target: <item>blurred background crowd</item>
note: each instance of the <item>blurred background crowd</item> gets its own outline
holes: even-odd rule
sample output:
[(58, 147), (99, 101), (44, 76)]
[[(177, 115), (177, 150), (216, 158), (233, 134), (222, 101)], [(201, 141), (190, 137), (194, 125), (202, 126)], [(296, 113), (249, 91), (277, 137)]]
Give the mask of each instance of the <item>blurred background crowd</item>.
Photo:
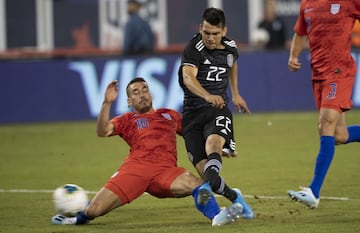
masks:
[[(0, 0), (0, 57), (35, 56), (48, 55), (52, 56), (81, 55), (79, 56), (106, 54), (131, 54), (131, 51), (127, 51), (129, 44), (129, 35), (132, 42), (135, 34), (126, 24), (137, 14), (137, 21), (138, 31), (142, 29), (141, 20), (150, 26), (153, 33), (154, 38), (145, 40), (154, 44), (150, 49), (144, 49), (144, 52), (179, 52), (192, 34), (197, 33), (200, 20), (199, 16), (203, 9), (209, 6), (221, 8), (226, 12), (229, 29), (229, 36), (237, 42), (240, 50), (265, 49), (281, 49), (288, 48), (299, 8), (300, 0), (194, 0), (173, 1), (166, 0), (39, 0)], [(358, 23), (354, 29), (354, 46), (360, 46), (359, 25)], [(143, 32), (150, 31), (144, 28)]]
[(198, 26), (201, 20), (200, 16), (204, 8), (211, 6), (222, 8), (227, 16), (227, 24), (230, 30), (228, 35), (238, 43), (239, 49), (281, 49), (289, 47), (289, 42), (299, 6), (300, 0), (199, 0), (195, 1), (191, 0), (174, 1), (166, 0), (140, 0), (134, 1), (120, 0), (0, 0), (0, 54), (1, 58), (24, 56), (60, 56), (73, 55), (84, 56), (89, 55), (128, 54), (126, 40), (131, 31), (127, 24), (136, 14), (138, 22), (142, 20), (150, 25), (154, 38), (154, 46), (145, 52), (179, 52), (192, 35), (198, 31)]

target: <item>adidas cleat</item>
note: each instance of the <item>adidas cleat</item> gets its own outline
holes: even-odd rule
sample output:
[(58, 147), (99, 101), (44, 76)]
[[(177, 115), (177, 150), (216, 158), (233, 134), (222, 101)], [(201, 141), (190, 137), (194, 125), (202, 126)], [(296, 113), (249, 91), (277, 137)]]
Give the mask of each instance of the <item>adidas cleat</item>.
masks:
[(288, 195), (291, 199), (299, 202), (307, 206), (312, 209), (317, 208), (319, 204), (320, 200), (320, 198), (316, 198), (310, 188), (300, 186), (301, 191), (288, 190)]

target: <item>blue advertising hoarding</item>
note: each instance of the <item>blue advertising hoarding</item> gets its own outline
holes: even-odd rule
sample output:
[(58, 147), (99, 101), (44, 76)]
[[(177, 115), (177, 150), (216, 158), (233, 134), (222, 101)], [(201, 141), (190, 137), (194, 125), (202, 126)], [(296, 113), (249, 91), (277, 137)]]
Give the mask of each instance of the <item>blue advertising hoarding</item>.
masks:
[[(112, 109), (112, 114), (120, 114), (128, 111), (125, 88), (129, 80), (137, 76), (144, 77), (150, 84), (155, 108), (164, 107), (172, 108), (181, 112), (183, 94), (178, 84), (177, 74), (180, 60), (179, 54), (167, 55), (120, 58), (106, 58), (72, 59), (17, 61), (0, 61), (0, 124), (27, 122), (38, 122), (84, 120), (95, 119), (100, 109), (106, 86), (111, 80), (119, 80), (120, 94)], [(282, 111), (292, 111), (315, 110), (311, 89), (309, 54), (303, 53), (301, 59), (304, 68), (295, 73), (289, 72), (287, 68), (288, 51), (271, 52), (241, 53), (238, 60), (239, 68), (239, 90), (253, 112)], [(356, 79), (353, 98), (354, 106), (360, 108), (360, 78), (358, 74)], [(356, 53), (357, 62), (360, 61), (360, 53)]]

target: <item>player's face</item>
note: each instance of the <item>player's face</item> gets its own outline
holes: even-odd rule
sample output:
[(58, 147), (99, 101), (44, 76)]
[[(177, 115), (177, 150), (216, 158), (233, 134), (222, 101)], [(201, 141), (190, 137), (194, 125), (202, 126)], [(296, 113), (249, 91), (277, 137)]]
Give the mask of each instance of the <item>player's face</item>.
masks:
[(133, 107), (136, 113), (144, 113), (148, 112), (152, 110), (152, 97), (150, 93), (146, 82), (136, 82), (129, 85), (128, 90), (128, 96), (129, 94), (128, 101), (128, 105)]
[(214, 49), (220, 49), (224, 47), (221, 43), (222, 37), (224, 37), (225, 36), (227, 31), (227, 27), (221, 27), (213, 25), (212, 25), (206, 21), (202, 21), (204, 22), (200, 25), (200, 32), (202, 36), (202, 40), (206, 47), (211, 50)]

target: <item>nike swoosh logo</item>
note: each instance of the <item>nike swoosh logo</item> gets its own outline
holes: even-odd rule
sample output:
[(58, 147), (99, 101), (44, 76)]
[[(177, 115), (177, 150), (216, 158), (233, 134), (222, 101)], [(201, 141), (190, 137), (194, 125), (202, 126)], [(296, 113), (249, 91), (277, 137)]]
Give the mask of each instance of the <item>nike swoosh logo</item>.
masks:
[(311, 12), (313, 9), (314, 8), (308, 8), (310, 9), (306, 9), (304, 10), (304, 14)]

